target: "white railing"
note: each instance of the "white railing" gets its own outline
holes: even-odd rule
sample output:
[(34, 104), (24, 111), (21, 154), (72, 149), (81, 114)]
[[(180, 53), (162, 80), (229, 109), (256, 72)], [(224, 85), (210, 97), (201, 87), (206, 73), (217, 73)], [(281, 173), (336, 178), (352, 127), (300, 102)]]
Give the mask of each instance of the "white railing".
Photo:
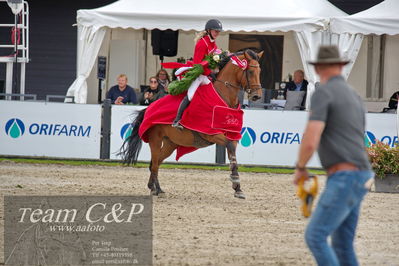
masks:
[[(21, 66), (20, 71), (20, 93), (23, 94), (25, 93), (25, 81), (26, 65), (29, 61), (29, 6), (27, 1), (23, 1), (23, 8), (20, 13), (21, 19), (17, 23), (17, 25), (13, 24), (0, 24), (0, 27), (5, 28), (9, 28), (11, 29), (16, 26), (16, 33), (19, 29), (21, 30), (18, 37), (15, 38), (14, 42), (17, 42), (18, 38), (20, 38), (20, 42), (17, 46), (12, 43), (11, 37), (8, 44), (4, 44), (0, 45), (0, 51), (7, 49), (13, 48), (17, 48), (17, 51), (13, 51), (16, 53), (6, 56), (0, 56), (0, 63), (6, 63), (6, 93), (12, 93), (12, 85), (14, 64), (18, 62)], [(9, 8), (4, 6), (8, 4), (6, 0), (0, 0), (1, 8)]]

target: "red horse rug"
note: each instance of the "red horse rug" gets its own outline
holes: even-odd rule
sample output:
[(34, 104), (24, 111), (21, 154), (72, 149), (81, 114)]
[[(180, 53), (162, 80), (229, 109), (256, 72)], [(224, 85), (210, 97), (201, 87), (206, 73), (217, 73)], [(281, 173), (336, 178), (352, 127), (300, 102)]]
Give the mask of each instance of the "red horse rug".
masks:
[[(241, 132), (243, 121), (243, 112), (239, 106), (236, 108), (231, 108), (227, 105), (216, 91), (211, 82), (210, 84), (202, 86), (198, 88), (190, 104), (184, 112), (180, 123), (187, 129), (203, 133), (209, 135), (224, 134), (228, 140), (239, 140), (241, 137)], [(142, 140), (148, 143), (149, 139), (146, 133), (148, 129), (157, 124), (171, 124), (175, 118), (181, 101), (185, 97), (185, 93), (176, 96), (168, 95), (152, 103), (146, 110), (144, 119), (139, 129), (139, 134)], [(185, 154), (195, 151), (198, 148), (190, 147), (178, 146), (177, 150), (176, 161)]]

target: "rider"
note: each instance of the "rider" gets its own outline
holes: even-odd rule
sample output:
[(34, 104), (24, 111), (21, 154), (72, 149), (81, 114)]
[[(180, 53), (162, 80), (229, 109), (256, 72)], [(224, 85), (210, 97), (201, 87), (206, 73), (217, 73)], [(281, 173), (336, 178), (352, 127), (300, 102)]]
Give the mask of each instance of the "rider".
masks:
[[(205, 31), (203, 31), (195, 38), (196, 42), (193, 59), (193, 64), (199, 64), (204, 60), (207, 55), (212, 53), (218, 48), (215, 41), (221, 31), (223, 31), (222, 25), (220, 21), (216, 19), (211, 19), (207, 21), (205, 27)], [(180, 122), (183, 113), (189, 104), (197, 88), (198, 87), (190, 87), (187, 94), (184, 98), (180, 104), (175, 120), (173, 122), (172, 127), (183, 129), (179, 122)], [(204, 68), (204, 75), (210, 75), (210, 70)]]

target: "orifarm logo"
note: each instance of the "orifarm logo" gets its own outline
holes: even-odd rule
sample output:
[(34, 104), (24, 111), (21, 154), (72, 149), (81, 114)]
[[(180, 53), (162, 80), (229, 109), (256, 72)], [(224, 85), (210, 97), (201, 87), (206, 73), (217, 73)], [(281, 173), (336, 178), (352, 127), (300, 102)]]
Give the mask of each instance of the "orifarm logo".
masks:
[[(266, 131), (259, 133), (259, 143), (264, 144), (300, 144), (300, 133), (296, 132), (281, 132), (279, 131), (275, 132)], [(257, 140), (257, 133), (252, 128), (248, 127), (243, 127), (241, 131), (242, 139), (241, 137), (240, 144), (244, 147), (249, 147), (255, 144)]]
[(92, 126), (88, 125), (61, 124), (43, 123), (38, 122), (34, 123), (24, 123), (21, 119), (15, 118), (11, 118), (5, 125), (5, 130), (6, 134), (12, 138), (16, 139), (24, 135), (25, 131), (29, 135), (34, 135), (62, 137), (90, 137), (90, 134)]
[(25, 130), (25, 126), (23, 122), (19, 119), (17, 118), (13, 118), (9, 120), (8, 121), (5, 126), (5, 131), (7, 135), (14, 139), (18, 138), (24, 134)]
[(239, 142), (243, 147), (248, 147), (252, 145), (256, 142), (256, 134), (254, 130), (252, 128), (248, 127), (243, 127), (241, 131), (242, 138), (241, 139)]
[(131, 123), (128, 123), (123, 125), (120, 131), (120, 135), (123, 140), (126, 140), (132, 133), (133, 128), (132, 127)]
[(398, 136), (391, 136), (387, 135), (382, 137), (380, 140), (376, 138), (375, 134), (369, 131), (365, 131), (364, 136), (364, 142), (366, 147), (370, 147), (372, 145), (376, 143), (376, 141), (380, 141), (384, 143), (390, 145), (388, 146), (394, 147), (398, 142)]

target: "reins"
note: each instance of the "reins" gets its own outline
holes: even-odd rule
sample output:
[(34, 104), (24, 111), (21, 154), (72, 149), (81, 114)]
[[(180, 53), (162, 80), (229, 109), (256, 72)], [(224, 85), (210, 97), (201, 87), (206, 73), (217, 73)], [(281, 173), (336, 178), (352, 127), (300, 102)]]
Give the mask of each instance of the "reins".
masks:
[[(237, 89), (244, 90), (249, 94), (250, 94), (253, 89), (257, 89), (261, 88), (261, 84), (255, 84), (253, 85), (258, 87), (254, 88), (251, 88), (251, 86), (250, 81), (248, 75), (248, 69), (249, 67), (253, 67), (256, 68), (260, 67), (259, 64), (257, 65), (248, 65), (248, 68), (246, 69), (241, 69), (243, 72), (241, 77), (239, 86), (233, 84), (227, 81), (224, 81), (217, 79), (215, 81), (223, 83), (226, 87), (232, 87)], [(244, 73), (246, 78), (247, 84), (247, 88), (246, 88), (242, 86), (242, 82), (244, 77)]]

